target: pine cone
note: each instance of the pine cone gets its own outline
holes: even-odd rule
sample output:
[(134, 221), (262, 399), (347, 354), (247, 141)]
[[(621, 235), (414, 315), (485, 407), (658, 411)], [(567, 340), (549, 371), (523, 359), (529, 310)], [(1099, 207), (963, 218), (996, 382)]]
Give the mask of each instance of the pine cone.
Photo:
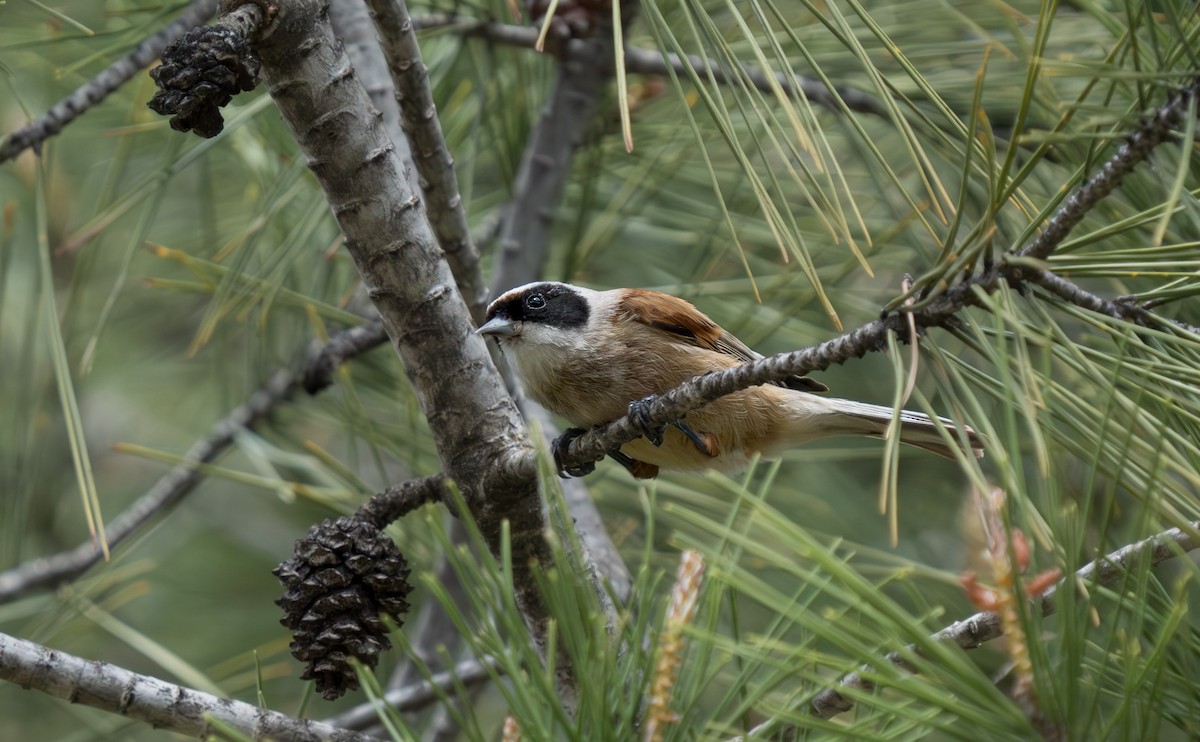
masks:
[(157, 113), (172, 116), (170, 122), (173, 129), (180, 131), (194, 130), (200, 137), (211, 138), (223, 129), (223, 120), (219, 109), (229, 103), (235, 94), (255, 88), (260, 65), (242, 36), (232, 29), (218, 25), (197, 27), (163, 50), (161, 65), (150, 72), (159, 89), (147, 106)]
[(404, 558), (392, 541), (375, 526), (358, 518), (343, 517), (311, 527), (306, 537), (296, 542), (294, 556), (273, 570), (286, 590), (276, 602), (285, 611), (281, 623), (294, 633), (290, 648), (293, 656), (307, 665), (301, 679), (313, 679), (320, 694), (330, 701), (360, 686), (349, 659), (354, 658), (370, 669), (377, 664), (380, 653), (391, 646), (381, 614), (399, 623), (409, 607), (406, 598), (411, 589), (406, 579), (410, 571)]

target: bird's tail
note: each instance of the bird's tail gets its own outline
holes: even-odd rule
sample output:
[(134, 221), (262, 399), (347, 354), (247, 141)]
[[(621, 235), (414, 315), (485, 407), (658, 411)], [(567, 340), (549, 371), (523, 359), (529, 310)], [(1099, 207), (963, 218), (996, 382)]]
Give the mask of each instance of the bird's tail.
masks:
[[(791, 438), (795, 444), (827, 436), (844, 435), (861, 435), (884, 438), (893, 419), (893, 408), (848, 400), (818, 397), (808, 394), (801, 394), (788, 401), (798, 409), (790, 416)], [(957, 425), (949, 419), (940, 417), (935, 420), (922, 413), (904, 410), (898, 414), (900, 442), (919, 447), (948, 458), (954, 458), (957, 450), (967, 450), (977, 458), (983, 455), (982, 440), (970, 427)], [(938, 429), (938, 422), (947, 429), (954, 443), (948, 443)]]

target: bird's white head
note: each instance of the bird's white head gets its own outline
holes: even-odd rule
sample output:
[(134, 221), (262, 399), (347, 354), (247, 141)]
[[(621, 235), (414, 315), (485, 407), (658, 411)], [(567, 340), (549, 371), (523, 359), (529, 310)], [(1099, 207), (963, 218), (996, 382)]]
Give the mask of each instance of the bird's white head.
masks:
[(477, 329), (477, 334), (497, 338), (502, 348), (516, 350), (532, 350), (534, 346), (551, 346), (569, 349), (582, 342), (586, 328), (594, 312), (592, 297), (596, 292), (569, 284), (554, 282), (535, 282), (508, 291), (489, 305), (484, 324)]

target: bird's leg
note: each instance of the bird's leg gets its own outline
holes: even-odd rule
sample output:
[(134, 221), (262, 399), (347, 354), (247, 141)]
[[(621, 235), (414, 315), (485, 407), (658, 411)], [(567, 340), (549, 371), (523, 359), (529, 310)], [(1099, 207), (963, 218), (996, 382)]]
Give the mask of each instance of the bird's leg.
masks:
[(651, 479), (656, 478), (659, 472), (659, 467), (640, 460), (636, 460), (618, 450), (609, 451), (608, 456), (620, 464), (636, 479)]
[(719, 455), (719, 448), (717, 445), (716, 438), (710, 433), (697, 433), (680, 419), (673, 423), (680, 431), (684, 433), (700, 452), (706, 456), (711, 458)]
[(673, 424), (681, 430), (691, 441), (701, 453), (710, 458), (717, 457), (720, 453), (720, 448), (717, 441), (716, 436), (711, 433), (703, 432), (698, 433), (693, 430), (687, 425), (681, 421), (675, 421)]
[(565, 466), (563, 461), (571, 441), (584, 434), (585, 430), (578, 428), (568, 428), (551, 442), (551, 451), (556, 469), (560, 478), (583, 477), (595, 471), (595, 462), (586, 462), (572, 466)]
[[(665, 426), (657, 429), (650, 427), (648, 408), (655, 397), (651, 396), (630, 403), (628, 409), (629, 415), (641, 430), (644, 437), (655, 446), (661, 446), (664, 440)], [(677, 420), (670, 423), (681, 431), (695, 446), (705, 456), (714, 457), (720, 454), (715, 437), (708, 433), (697, 433), (689, 426), (681, 420)]]
[(621, 465), (633, 475), (635, 471), (636, 460), (617, 449), (609, 452), (608, 456)]

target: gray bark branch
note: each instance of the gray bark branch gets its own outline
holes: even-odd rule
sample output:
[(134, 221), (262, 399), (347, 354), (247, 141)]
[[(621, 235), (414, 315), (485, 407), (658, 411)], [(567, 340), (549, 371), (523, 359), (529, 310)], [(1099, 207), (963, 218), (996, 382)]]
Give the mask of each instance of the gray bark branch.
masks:
[(346, 52), (374, 106), (381, 114), (383, 123), (397, 149), (397, 153), (405, 163), (405, 176), (414, 192), (419, 187), (410, 144), (401, 126), (401, 115), (387, 61), (376, 37), (376, 30), (364, 0), (329, 0), (330, 21), (335, 33), (344, 44)]
[(488, 294), (480, 266), (479, 255), (470, 235), (466, 212), (458, 186), (453, 158), (445, 142), (429, 82), (427, 68), (422, 60), (409, 10), (402, 0), (367, 0), (379, 34), (379, 40), (390, 71), (401, 113), (400, 122), (410, 144), (425, 200), (427, 215), (473, 318), (478, 322), (482, 322)]
[(137, 674), (108, 663), (85, 659), (0, 633), (0, 679), (66, 700), (117, 714), (183, 735), (204, 739), (222, 737), (213, 720), (255, 739), (284, 739), (296, 742), (368, 742), (374, 738), (319, 722), (295, 718), (243, 702), (221, 698), (144, 675)]
[[(439, 692), (451, 694), (460, 686), (468, 690), (489, 681), (495, 674), (502, 672), (494, 661), (489, 659), (479, 660), (462, 661), (451, 669), (433, 675), (430, 679), (418, 681), (387, 692), (383, 697), (384, 703), (400, 712), (410, 712), (420, 710), (439, 700)], [(325, 720), (325, 724), (342, 729), (362, 729), (378, 722), (378, 712), (375, 702), (369, 701)]]
[(586, 40), (576, 40), (571, 46), (573, 51), (560, 64), (554, 87), (526, 146), (513, 186), (513, 196), (501, 226), (497, 262), (492, 284), (495, 294), (541, 277), (549, 252), (550, 232), (570, 169), (570, 164), (595, 111), (598, 100), (609, 80), (613, 56), (611, 30), (600, 29), (596, 37)]
[[(445, 472), (458, 484), (490, 549), (499, 556), (505, 529), (510, 533), (516, 597), (538, 646), (547, 649), (550, 616), (536, 586), (534, 571), (551, 565), (552, 556), (543, 534), (546, 525), (533, 468), (508, 477), (517, 469), (496, 462), (532, 458), (521, 420), (473, 324), (418, 197), (404, 180), (401, 163), (354, 72), (333, 37), (321, 4), (315, 0), (296, 0), (272, 6), (279, 11), (255, 42), (271, 94), (309, 163), (346, 238), (346, 246), (415, 389), (430, 426)], [(573, 709), (576, 692), (573, 669), (561, 651), (554, 664), (563, 705)], [(607, 594), (596, 584), (599, 599)]]
[[(279, 370), (242, 404), (212, 426), (208, 435), (194, 444), (186, 453), (184, 462), (173, 467), (149, 490), (105, 527), (110, 549), (114, 550), (127, 539), (142, 530), (151, 520), (177, 505), (206, 476), (197, 469), (198, 464), (211, 463), (232, 444), (238, 431), (252, 427), (263, 420), (279, 404), (291, 396), (297, 388), (291, 371)], [(90, 540), (73, 549), (27, 562), (0, 573), (0, 604), (13, 601), (33, 590), (53, 588), (77, 578), (104, 558)]]

